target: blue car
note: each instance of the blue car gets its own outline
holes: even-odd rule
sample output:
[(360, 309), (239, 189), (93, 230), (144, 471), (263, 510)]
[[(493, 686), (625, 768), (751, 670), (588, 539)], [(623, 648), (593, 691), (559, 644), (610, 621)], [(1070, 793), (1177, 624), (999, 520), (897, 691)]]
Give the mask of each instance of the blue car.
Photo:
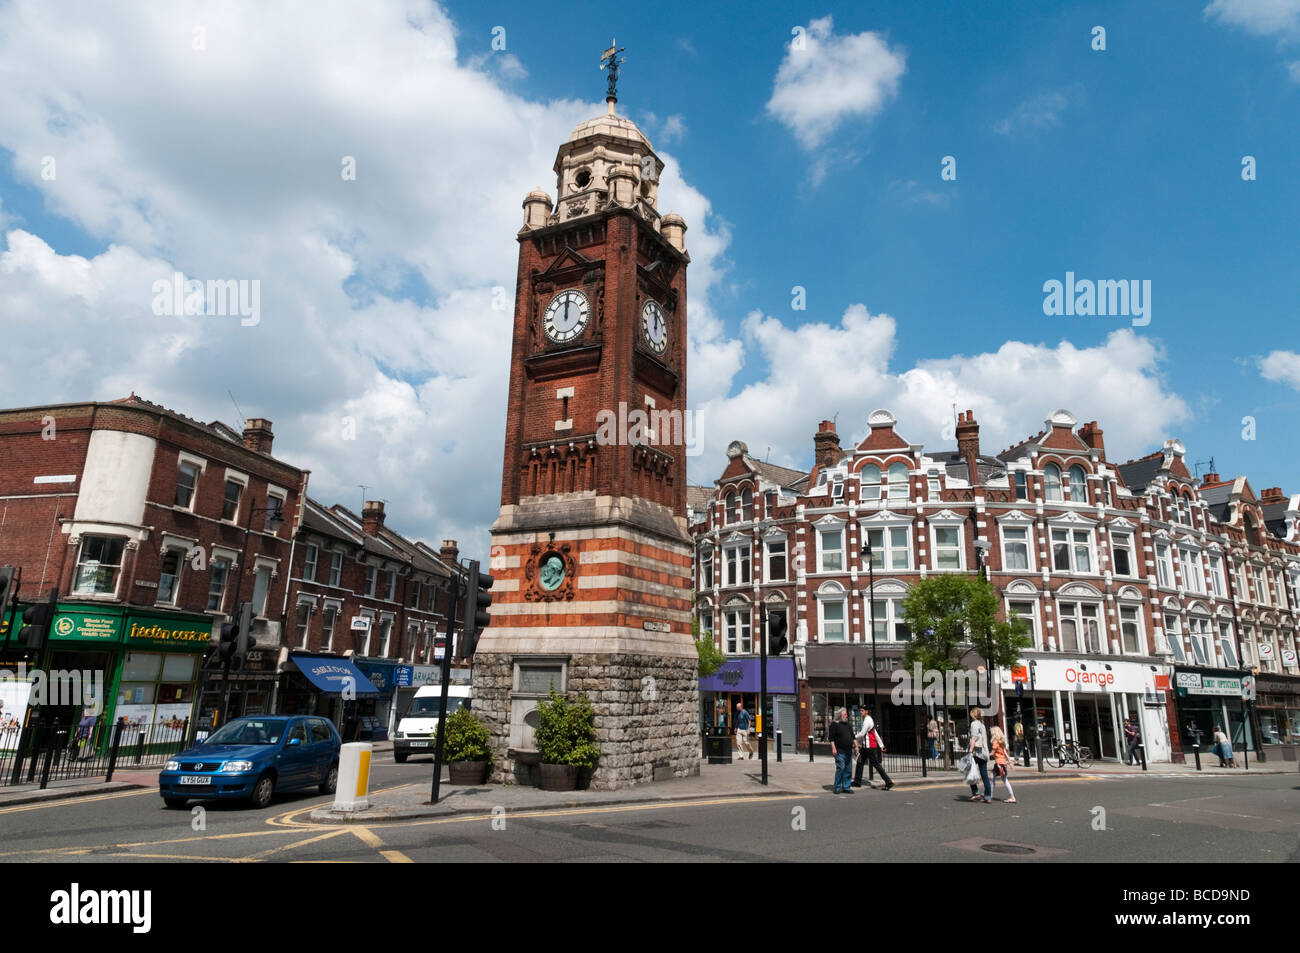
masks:
[(168, 808), (182, 808), (189, 799), (246, 799), (259, 808), (268, 807), (277, 791), (316, 786), (323, 795), (335, 792), (341, 739), (333, 725), (323, 717), (266, 715), (240, 717), (228, 723), (199, 744), (173, 757), (159, 775), (160, 794)]

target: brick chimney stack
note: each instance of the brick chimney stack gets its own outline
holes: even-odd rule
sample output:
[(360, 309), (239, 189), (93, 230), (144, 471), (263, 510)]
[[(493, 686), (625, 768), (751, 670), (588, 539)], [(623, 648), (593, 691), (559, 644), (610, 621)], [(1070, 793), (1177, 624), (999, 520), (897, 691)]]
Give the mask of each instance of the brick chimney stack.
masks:
[(1221, 482), (1219, 473), (1214, 472), (1208, 472), (1203, 476), (1201, 486), (1210, 486)]
[(1280, 487), (1271, 487), (1263, 490), (1260, 498), (1261, 502), (1267, 504), (1271, 503), (1286, 502), (1287, 498)]
[(978, 458), (980, 449), (979, 438), (979, 426), (973, 415), (973, 411), (968, 409), (963, 413), (958, 414), (956, 433), (959, 454), (966, 461), (969, 472), (970, 483), (972, 487), (979, 485)]
[(1101, 459), (1105, 459), (1103, 432), (1095, 420), (1084, 424), (1078, 431), (1078, 435), (1082, 442), (1091, 448), (1099, 452)]
[(361, 514), (363, 531), (375, 537), (383, 526), (385, 514), (383, 501), (366, 501)]
[(273, 437), (271, 421), (261, 418), (252, 418), (247, 420), (243, 433), (242, 442), (244, 447), (252, 451), (269, 455), (272, 447)]
[(815, 459), (818, 467), (830, 467), (835, 465), (841, 457), (841, 451), (838, 434), (836, 433), (834, 421), (824, 420), (820, 422), (818, 430), (814, 437)]
[(455, 567), (458, 563), (458, 545), (456, 540), (443, 540), (440, 550), (440, 557), (445, 564)]

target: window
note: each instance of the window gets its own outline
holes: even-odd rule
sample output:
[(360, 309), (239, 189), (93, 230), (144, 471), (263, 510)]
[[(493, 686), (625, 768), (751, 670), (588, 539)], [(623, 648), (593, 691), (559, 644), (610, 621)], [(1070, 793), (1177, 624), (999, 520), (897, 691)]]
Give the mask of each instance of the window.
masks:
[(376, 566), (368, 565), (365, 571), (365, 586), (364, 595), (367, 597), (374, 597), (376, 592), (377, 572)]
[(321, 650), (326, 651), (332, 651), (335, 625), (338, 617), (339, 606), (332, 603), (326, 603), (324, 607), (322, 629), (322, 639)]
[(1097, 604), (1071, 602), (1061, 602), (1059, 606), (1058, 622), (1061, 630), (1061, 651), (1097, 654), (1101, 652), (1099, 617), (1099, 608)]
[(305, 549), (303, 577), (306, 581), (315, 581), (317, 573), (318, 549), (316, 545), (310, 544)]
[(222, 512), (222, 519), (236, 523), (243, 486), (240, 482), (234, 480), (226, 479)]
[(764, 494), (764, 507), (765, 515), (769, 517), (775, 515), (775, 510), (777, 506), (778, 497), (776, 491), (766, 491)]
[(380, 652), (380, 657), (389, 657), (391, 645), (390, 645), (393, 626), (393, 618), (390, 616), (386, 616), (381, 619), (380, 626), (381, 645)]
[(357, 632), (357, 653), (364, 656), (369, 654), (370, 646), (371, 630), (374, 626), (375, 619), (374, 612), (363, 610), (360, 614), (368, 623), (365, 629)]
[(1182, 575), (1183, 586), (1196, 593), (1205, 593), (1204, 577), (1199, 552), (1191, 550), (1180, 548), (1179, 553), (1180, 566)]
[(1172, 515), (1173, 521), (1182, 524), (1187, 523), (1187, 516), (1184, 499), (1179, 494), (1174, 494), (1172, 500)]
[(837, 572), (843, 569), (843, 529), (838, 527), (833, 529), (819, 531), (819, 572)]
[(844, 483), (840, 478), (833, 481), (831, 488), (831, 493), (832, 499), (838, 500), (842, 500), (844, 495)]
[(729, 524), (734, 523), (739, 521), (738, 503), (737, 497), (734, 491), (729, 491), (726, 495), (725, 499), (726, 503), (725, 518), (725, 522)]
[(935, 502), (941, 500), (941, 492), (940, 481), (937, 476), (930, 476), (927, 480), (927, 487), (928, 501)]
[(1019, 501), (1028, 499), (1027, 482), (1027, 474), (1023, 471), (1017, 471), (1014, 473), (1015, 499)]
[(418, 648), (419, 625), (415, 623), (408, 624), (406, 641), (402, 657), (414, 660)]
[(889, 641), (902, 642), (910, 641), (910, 630), (903, 617), (901, 600), (888, 599), (884, 600), (872, 600), (871, 607), (872, 637), (874, 641), (881, 642)]
[(909, 472), (907, 466), (900, 462), (890, 466), (888, 472), (888, 498), (893, 499), (907, 499), (908, 495)]
[(729, 547), (724, 552), (726, 575), (724, 584), (728, 586), (745, 585), (751, 583), (751, 552), (750, 545), (746, 543), (742, 545)]
[(1060, 468), (1054, 464), (1047, 464), (1044, 469), (1045, 491), (1047, 501), (1059, 501), (1063, 500), (1062, 491), (1062, 481)]
[(1134, 606), (1119, 606), (1121, 644), (1123, 652), (1129, 654), (1140, 654), (1143, 650), (1141, 611), (1140, 607)]
[(1158, 582), (1161, 587), (1168, 588), (1173, 588), (1173, 572), (1170, 548), (1166, 543), (1157, 543), (1155, 548)]
[(396, 593), (396, 583), (397, 575), (395, 570), (388, 571), (387, 590), (387, 600), (391, 601), (395, 601)]
[(1003, 554), (1003, 569), (1008, 570), (1028, 570), (1032, 569), (1030, 531), (1028, 527), (1016, 527), (1004, 526), (1002, 530)]
[(343, 554), (339, 552), (335, 552), (331, 554), (331, 563), (330, 570), (329, 585), (333, 587), (339, 587), (341, 584), (341, 576), (343, 564)]
[(712, 589), (714, 585), (714, 577), (713, 554), (712, 549), (702, 553), (700, 559), (700, 577), (702, 589)]
[(1280, 571), (1274, 571), (1274, 605), (1284, 608), (1286, 607), (1285, 589), (1282, 575)]
[(1023, 620), (1028, 626), (1028, 634), (1033, 640), (1033, 647), (1041, 645), (1036, 619), (1036, 604), (1031, 601), (1010, 601), (1008, 605), (1008, 616)]
[(822, 640), (828, 642), (845, 642), (846, 634), (844, 615), (844, 602), (840, 600), (821, 602), (822, 621), (821, 630)]
[(1267, 604), (1267, 590), (1264, 583), (1262, 568), (1257, 566), (1251, 566), (1251, 572), (1254, 584), (1255, 597), (1255, 601), (1263, 604)]
[(726, 655), (747, 654), (752, 651), (751, 630), (751, 613), (748, 606), (727, 609), (725, 614), (726, 634)]
[(283, 520), (287, 518), (283, 510), (285, 499), (283, 495), (268, 491), (266, 503), (267, 511), (264, 515), (263, 528), (265, 532), (274, 534), (277, 530), (272, 521), (278, 519)]
[(175, 498), (175, 505), (184, 509), (192, 509), (197, 481), (200, 470), (197, 465), (182, 462), (179, 466), (178, 480)]
[(880, 468), (873, 464), (868, 464), (860, 470), (862, 500), (879, 500), (881, 496), (881, 483), (882, 477)]
[(1177, 615), (1167, 613), (1164, 617), (1165, 623), (1166, 641), (1175, 660), (1180, 663), (1186, 663), (1186, 657), (1183, 646), (1180, 625)]
[(1055, 528), (1051, 530), (1053, 557), (1053, 570), (1059, 572), (1092, 573), (1091, 546), (1091, 531), (1079, 529), (1061, 529)]
[(421, 586), (419, 581), (413, 581), (408, 588), (409, 594), (409, 599), (408, 603), (410, 607), (418, 609)]
[(210, 564), (210, 579), (207, 606), (207, 611), (220, 612), (224, 601), (224, 594), (231, 564), (229, 560), (222, 558), (214, 558)]
[(73, 594), (115, 594), (125, 543), (124, 539), (115, 537), (83, 536)]
[(786, 539), (782, 537), (765, 540), (766, 555), (767, 581), (783, 581), (787, 579)]
[(1225, 665), (1230, 668), (1236, 668), (1238, 665), (1231, 623), (1224, 621), (1220, 621), (1218, 626), (1219, 632), (1219, 647), (1223, 657)]
[(171, 605), (176, 603), (179, 592), (179, 583), (185, 552), (175, 548), (170, 548), (163, 551), (158, 584), (156, 603)]
[(1132, 533), (1118, 533), (1112, 532), (1111, 537), (1114, 559), (1113, 571), (1115, 575), (1131, 577), (1135, 575), (1134, 569), (1133, 544)]
[(711, 638), (713, 633), (713, 613), (711, 609), (700, 609), (698, 613), (700, 637), (705, 638)]
[(932, 539), (934, 555), (934, 568), (939, 569), (962, 569), (961, 538), (961, 532), (959, 527), (953, 526), (932, 527)]
[(266, 607), (272, 570), (269, 565), (259, 565), (255, 572), (252, 602), (254, 615), (261, 617), (266, 617)]
[(1087, 502), (1086, 477), (1082, 467), (1076, 465), (1070, 467), (1068, 472), (1070, 491), (1070, 500), (1074, 502)]
[(300, 648), (306, 648), (308, 643), (309, 623), (312, 608), (312, 604), (308, 602), (298, 602), (296, 609), (296, 628), (297, 636), (296, 645)]
[(1203, 665), (1211, 664), (1211, 652), (1210, 648), (1211, 632), (1209, 619), (1204, 617), (1192, 616), (1189, 619), (1189, 631), (1190, 641), (1196, 664)]
[(883, 570), (906, 570), (910, 568), (910, 550), (908, 529), (903, 526), (886, 529), (867, 529), (866, 535), (871, 547), (871, 564), (874, 569)]
[(754, 517), (753, 510), (753, 495), (752, 490), (748, 487), (742, 488), (741, 499), (742, 519), (745, 521), (752, 521)]
[(1226, 592), (1222, 557), (1212, 553), (1209, 558), (1210, 568), (1210, 581), (1213, 594), (1220, 597), (1226, 597)]

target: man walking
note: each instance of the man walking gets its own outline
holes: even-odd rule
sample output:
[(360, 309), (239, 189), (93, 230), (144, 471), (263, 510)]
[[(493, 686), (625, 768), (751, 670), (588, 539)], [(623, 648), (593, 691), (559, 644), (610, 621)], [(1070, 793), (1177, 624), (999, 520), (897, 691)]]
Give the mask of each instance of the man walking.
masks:
[(738, 755), (742, 749), (748, 750), (749, 759), (753, 759), (754, 753), (753, 748), (749, 741), (749, 736), (751, 725), (751, 717), (744, 707), (743, 702), (737, 702), (737, 709), (736, 724), (737, 746)]
[(865, 766), (868, 770), (868, 786), (873, 788), (874, 766), (868, 756), (868, 734), (874, 723), (871, 718), (868, 707), (864, 705), (859, 708), (861, 720), (860, 728), (854, 736), (856, 745), (860, 753), (854, 774), (853, 787), (861, 787), (863, 770)]
[(858, 764), (854, 786), (860, 788), (863, 761), (868, 763), (868, 786), (875, 788), (871, 782), (872, 772), (880, 774), (885, 783), (884, 790), (889, 791), (895, 785), (885, 771), (883, 765), (884, 747), (869, 709), (864, 705), (861, 709), (862, 727), (854, 739), (859, 741), (861, 753)]
[(1124, 718), (1123, 730), (1126, 747), (1125, 760), (1126, 764), (1131, 765), (1136, 761), (1136, 748), (1140, 739), (1139, 733), (1136, 725), (1130, 718)]
[(848, 721), (848, 710), (840, 707), (836, 714), (836, 721), (832, 724), (829, 733), (832, 750), (835, 759), (836, 769), (833, 787), (834, 793), (852, 793), (851, 776), (852, 758), (856, 744), (852, 728)]

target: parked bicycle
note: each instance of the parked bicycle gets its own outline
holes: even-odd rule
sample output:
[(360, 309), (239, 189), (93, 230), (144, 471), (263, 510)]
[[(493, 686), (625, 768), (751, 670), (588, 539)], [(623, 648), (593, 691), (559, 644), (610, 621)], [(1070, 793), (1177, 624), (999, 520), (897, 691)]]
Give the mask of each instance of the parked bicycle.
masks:
[(1071, 740), (1063, 742), (1059, 741), (1055, 742), (1052, 749), (1051, 758), (1057, 767), (1063, 767), (1069, 763), (1075, 763), (1078, 767), (1083, 768), (1090, 766), (1092, 758), (1091, 747), (1078, 745), (1076, 741)]

